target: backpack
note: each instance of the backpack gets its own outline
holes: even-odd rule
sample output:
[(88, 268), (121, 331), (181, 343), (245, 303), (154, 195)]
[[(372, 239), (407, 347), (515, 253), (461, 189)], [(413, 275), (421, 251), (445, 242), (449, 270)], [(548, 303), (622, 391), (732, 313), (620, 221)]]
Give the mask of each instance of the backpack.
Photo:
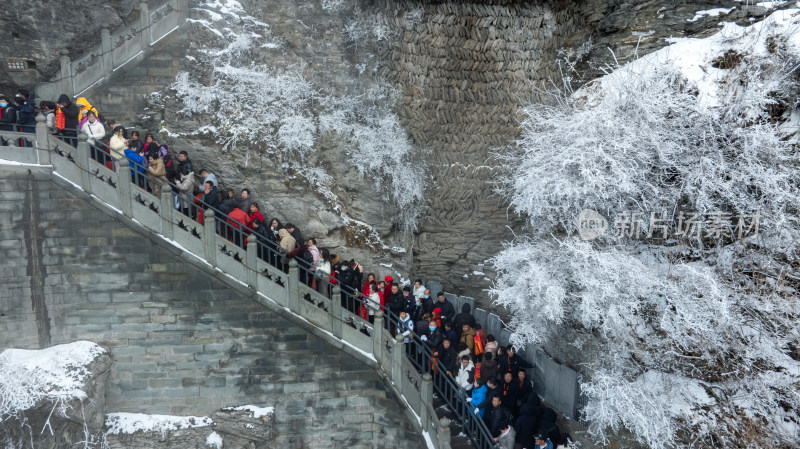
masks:
[(302, 258), (309, 263), (310, 266), (313, 266), (313, 257), (312, 253), (308, 250), (305, 250), (302, 255)]

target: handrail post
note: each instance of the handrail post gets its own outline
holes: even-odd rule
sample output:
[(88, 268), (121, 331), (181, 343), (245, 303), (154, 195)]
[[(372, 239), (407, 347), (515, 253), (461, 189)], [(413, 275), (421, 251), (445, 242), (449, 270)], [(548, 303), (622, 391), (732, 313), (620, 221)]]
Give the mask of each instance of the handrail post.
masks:
[(207, 262), (216, 267), (216, 224), (215, 213), (211, 208), (204, 211), (204, 255)]
[(89, 164), (90, 154), (90, 147), (88, 141), (88, 136), (84, 133), (80, 132), (78, 136), (77, 153), (77, 164), (81, 170), (81, 184), (85, 192), (90, 193), (92, 192), (91, 183), (90, 163)]
[(139, 6), (140, 22), (140, 34), (141, 50), (146, 51), (149, 49), (151, 36), (149, 26), (150, 26), (149, 19), (150, 21), (149, 9), (149, 5), (145, 2), (140, 2)]
[(402, 360), (405, 355), (404, 340), (403, 334), (399, 333), (395, 336), (395, 340), (393, 344), (392, 355), (392, 370), (391, 374), (395, 387), (399, 394), (402, 394)]
[(426, 372), (422, 377), (422, 382), (420, 388), (421, 405), (420, 410), (420, 418), (423, 431), (427, 431), (430, 432), (430, 421), (428, 413), (428, 408), (433, 402), (433, 397), (432, 378), (431, 374)]
[(379, 366), (381, 364), (382, 352), (382, 334), (384, 317), (384, 313), (380, 310), (375, 312), (374, 317), (372, 337), (373, 339), (373, 354)]
[(451, 434), (449, 426), (450, 422), (447, 418), (443, 417), (438, 420), (438, 430), (437, 428), (438, 435), (439, 449), (451, 449)]
[(118, 180), (119, 206), (125, 216), (131, 217), (133, 216), (132, 209), (132, 190), (131, 186), (132, 182), (129, 168), (122, 160), (118, 160), (113, 163), (117, 166)]
[(247, 277), (249, 286), (258, 292), (258, 256), (257, 252), (258, 248), (255, 233), (248, 240), (246, 250), (246, 261)]
[(298, 265), (296, 259), (291, 259), (289, 262), (288, 285), (288, 293), (287, 304), (290, 310), (296, 313), (298, 312), (299, 302), (299, 280)]
[(168, 239), (173, 239), (174, 235), (172, 222), (174, 209), (174, 203), (170, 185), (165, 183), (161, 188), (161, 204), (160, 209), (162, 221), (161, 224), (161, 232), (162, 236)]
[(37, 144), (36, 150), (38, 154), (38, 160), (40, 165), (51, 165), (51, 161), (49, 147), (49, 131), (46, 124), (46, 120), (43, 114), (37, 114), (36, 118), (36, 125), (35, 132)]
[(331, 333), (337, 338), (342, 339), (343, 333), (342, 325), (343, 313), (343, 309), (341, 305), (341, 290), (339, 285), (334, 285), (332, 291), (332, 295), (330, 307), (331, 323)]
[(105, 77), (111, 74), (113, 70), (113, 64), (114, 64), (111, 51), (112, 47), (110, 32), (108, 28), (104, 27), (101, 30), (101, 41), (102, 57), (103, 73)]
[(61, 87), (62, 92), (72, 98), (74, 94), (74, 89), (72, 75), (71, 62), (69, 57), (69, 53), (67, 49), (61, 49), (60, 65)]

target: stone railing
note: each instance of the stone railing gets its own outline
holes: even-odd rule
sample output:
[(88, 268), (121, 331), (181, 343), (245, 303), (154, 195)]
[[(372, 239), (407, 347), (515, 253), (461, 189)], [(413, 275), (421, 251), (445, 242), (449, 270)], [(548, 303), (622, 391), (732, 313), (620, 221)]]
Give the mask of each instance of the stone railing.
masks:
[(146, 2), (141, 2), (139, 6), (139, 22), (127, 26), (112, 33), (106, 28), (101, 28), (101, 43), (88, 51), (85, 55), (71, 61), (67, 51), (63, 49), (60, 61), (61, 68), (59, 73), (53, 81), (39, 84), (35, 87), (36, 97), (43, 99), (56, 99), (62, 92), (76, 98), (92, 87), (106, 83), (117, 73), (122, 72), (127, 67), (133, 67), (151, 54), (155, 45), (176, 30), (186, 22), (188, 9), (187, 0), (169, 0), (151, 12)]
[[(0, 132), (4, 139), (11, 142), (27, 139), (31, 146), (0, 146), (0, 159), (52, 167), (53, 176), (64, 180), (87, 194), (108, 212), (120, 214), (134, 226), (144, 228), (163, 237), (163, 243), (192, 254), (199, 264), (209, 264), (220, 273), (221, 280), (239, 289), (245, 288), (254, 300), (275, 311), (289, 312), (291, 319), (313, 326), (316, 335), (345, 350), (382, 373), (401, 404), (406, 404), (411, 420), (436, 448), (450, 449), (449, 420), (438, 418), (433, 403), (434, 391), (462, 421), (464, 431), (478, 449), (489, 449), (496, 446), (483, 421), (472, 412), (463, 391), (455, 383), (453, 378), (436, 369), (437, 363), (429, 348), (415, 336), (406, 344), (401, 334), (395, 339), (387, 329), (385, 320), (396, 322), (397, 317), (386, 317), (377, 310), (373, 325), (354, 314), (364, 302), (357, 294), (343, 292), (292, 260), (287, 262), (280, 253), (253, 238), (248, 239), (242, 230), (219, 218), (211, 209), (203, 210), (196, 205), (194, 199), (176, 195), (171, 188), (163, 188), (157, 197), (133, 181), (127, 159), (115, 163), (107, 154), (90, 147), (84, 134), (79, 135), (77, 148), (48, 133), (43, 116), (37, 116), (36, 134)], [(177, 209), (176, 204), (189, 207), (188, 215)]]

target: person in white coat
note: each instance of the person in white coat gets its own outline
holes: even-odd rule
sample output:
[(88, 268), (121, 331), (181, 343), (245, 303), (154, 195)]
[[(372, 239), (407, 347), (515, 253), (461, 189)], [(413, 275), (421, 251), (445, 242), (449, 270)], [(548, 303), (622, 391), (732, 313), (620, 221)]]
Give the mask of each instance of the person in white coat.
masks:
[(455, 379), (457, 384), (466, 391), (470, 391), (473, 387), (474, 381), (474, 375), (475, 367), (469, 356), (467, 355), (461, 357), (460, 361), (460, 365)]
[(99, 122), (96, 115), (93, 111), (89, 111), (87, 115), (87, 120), (84, 124), (81, 130), (83, 133), (87, 134), (88, 138), (88, 143), (93, 144), (98, 140), (102, 139), (105, 135), (105, 130), (104, 125)]

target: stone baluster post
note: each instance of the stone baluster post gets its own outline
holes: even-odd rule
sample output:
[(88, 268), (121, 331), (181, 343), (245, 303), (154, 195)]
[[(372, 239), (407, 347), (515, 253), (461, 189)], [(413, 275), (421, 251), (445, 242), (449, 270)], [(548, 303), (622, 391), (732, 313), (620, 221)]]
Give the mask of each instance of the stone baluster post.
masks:
[(61, 52), (60, 63), (61, 91), (65, 94), (72, 98), (74, 94), (74, 89), (73, 85), (71, 63), (68, 50), (62, 48)]
[(382, 355), (382, 332), (384, 325), (384, 313), (378, 309), (375, 313), (374, 318), (372, 337), (373, 339), (373, 354), (380, 367)]
[(140, 2), (139, 6), (140, 22), (139, 26), (140, 28), (140, 33), (141, 51), (148, 51), (151, 41), (150, 24), (149, 5), (145, 2)]
[(247, 270), (247, 277), (249, 286), (256, 291), (258, 291), (258, 247), (255, 234), (252, 234), (248, 240), (246, 250), (247, 251), (246, 258), (246, 262), (245, 266)]
[(81, 170), (81, 187), (88, 193), (92, 193), (91, 179), (94, 175), (90, 171), (91, 166), (89, 162), (90, 158), (90, 146), (87, 140), (88, 136), (84, 133), (80, 132), (78, 136), (77, 155), (76, 162)]
[(449, 426), (450, 422), (447, 418), (443, 417), (438, 420), (438, 430), (437, 428), (438, 435), (439, 449), (451, 449), (451, 434)]
[(404, 338), (402, 334), (398, 332), (393, 343), (392, 356), (392, 362), (391, 377), (399, 394), (403, 394), (402, 387), (403, 382), (402, 375), (402, 367), (403, 357), (405, 357), (405, 347)]
[(171, 187), (165, 183), (162, 187), (160, 198), (161, 202), (160, 208), (161, 216), (161, 233), (166, 239), (174, 239), (173, 225), (174, 203)]
[(46, 124), (46, 120), (43, 114), (38, 114), (36, 117), (36, 126), (35, 130), (37, 151), (39, 164), (44, 165), (51, 165), (51, 157), (49, 149), (49, 131)]
[(288, 290), (287, 307), (297, 314), (299, 306), (299, 273), (297, 261), (294, 258), (289, 261), (288, 286)]
[(217, 246), (216, 241), (216, 223), (215, 214), (212, 209), (209, 209), (204, 212), (204, 254), (206, 261), (213, 266), (217, 266), (216, 255)]
[(331, 319), (331, 333), (337, 338), (342, 339), (343, 335), (342, 323), (343, 317), (343, 309), (341, 305), (341, 290), (339, 285), (334, 285), (332, 291), (331, 303), (329, 308)]
[(432, 407), (433, 399), (433, 392), (432, 377), (430, 373), (425, 373), (422, 377), (422, 382), (420, 388), (421, 405), (420, 416), (423, 431), (426, 431), (430, 433), (430, 418), (428, 413), (429, 407)]
[(102, 56), (103, 72), (104, 76), (108, 76), (112, 73), (113, 69), (114, 62), (112, 56), (112, 45), (110, 33), (109, 29), (105, 27), (101, 29), (101, 48)]
[(125, 216), (133, 218), (132, 196), (133, 194), (131, 174), (127, 163), (119, 160), (114, 160), (114, 165), (117, 169), (118, 179), (117, 185), (119, 197), (119, 206)]

